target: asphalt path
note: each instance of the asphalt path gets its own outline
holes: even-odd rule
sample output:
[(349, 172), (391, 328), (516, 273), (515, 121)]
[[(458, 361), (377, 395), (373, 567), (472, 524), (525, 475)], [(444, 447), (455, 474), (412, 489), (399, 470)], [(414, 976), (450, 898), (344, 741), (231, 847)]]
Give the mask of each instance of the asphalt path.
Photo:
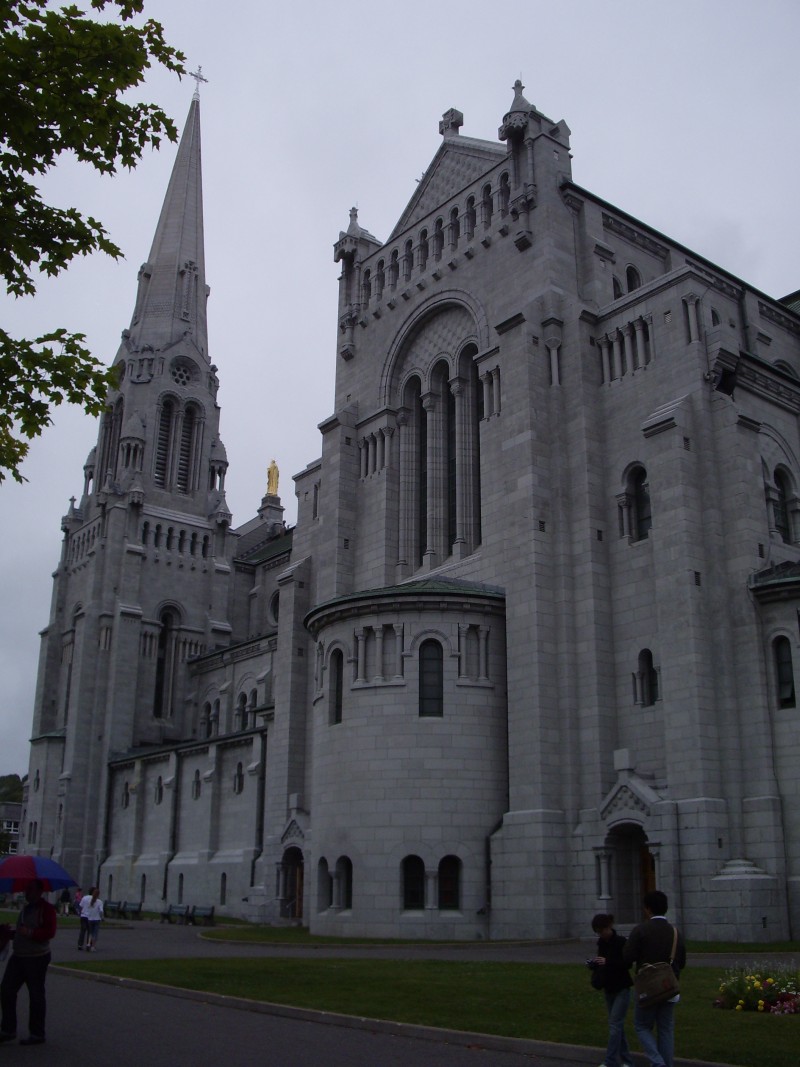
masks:
[[(418, 1067), (595, 1067), (603, 1058), (603, 1050), (466, 1034), (290, 1008), (84, 974), (68, 969), (71, 963), (87, 958), (77, 950), (77, 930), (61, 927), (53, 946), (53, 963), (48, 979), (48, 1041), (37, 1049), (10, 1042), (0, 1045), (0, 1067), (37, 1062), (67, 1067), (175, 1067), (189, 1062), (195, 1067)], [(594, 940), (521, 944), (471, 943), (462, 945), (334, 946), (251, 945), (205, 940), (199, 928), (144, 922), (127, 924), (104, 923), (94, 959), (205, 958), (297, 956), (307, 958), (469, 959), (580, 963), (590, 951)], [(693, 957), (692, 965), (727, 966), (733, 962), (730, 956)], [(27, 1021), (26, 991), (20, 993), (20, 1023)], [(685, 1067), (697, 1061), (676, 1060), (676, 1067)], [(637, 1066), (647, 1062), (637, 1054)]]

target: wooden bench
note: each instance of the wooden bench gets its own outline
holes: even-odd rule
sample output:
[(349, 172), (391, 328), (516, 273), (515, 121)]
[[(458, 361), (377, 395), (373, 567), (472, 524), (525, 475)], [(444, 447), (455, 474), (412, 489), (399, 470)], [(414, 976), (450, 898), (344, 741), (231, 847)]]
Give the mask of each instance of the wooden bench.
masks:
[(112, 917), (120, 914), (122, 910), (123, 906), (121, 901), (106, 901), (103, 906), (104, 910), (104, 915), (107, 917)]
[(142, 913), (142, 902), (135, 903), (126, 901), (122, 905), (119, 914), (126, 919), (141, 919)]
[(179, 905), (169, 904), (167, 908), (161, 915), (161, 922), (184, 924), (189, 922), (190, 909), (188, 905)]
[(208, 907), (204, 907), (192, 906), (189, 922), (193, 925), (197, 925), (200, 919), (204, 925), (214, 925), (214, 906)]

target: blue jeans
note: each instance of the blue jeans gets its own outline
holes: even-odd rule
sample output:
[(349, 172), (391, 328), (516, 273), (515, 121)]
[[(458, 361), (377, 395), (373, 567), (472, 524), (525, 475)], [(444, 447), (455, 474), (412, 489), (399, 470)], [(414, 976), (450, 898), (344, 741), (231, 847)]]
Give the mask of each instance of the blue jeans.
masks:
[(634, 1025), (641, 1047), (649, 1059), (652, 1067), (673, 1067), (674, 1039), (674, 1002), (668, 1001), (648, 1008), (635, 1006)]
[(618, 1067), (622, 1063), (631, 1063), (631, 1056), (624, 1029), (624, 1025), (629, 1003), (630, 989), (626, 988), (615, 993), (604, 991), (608, 1015), (609, 1038), (604, 1061), (605, 1067)]

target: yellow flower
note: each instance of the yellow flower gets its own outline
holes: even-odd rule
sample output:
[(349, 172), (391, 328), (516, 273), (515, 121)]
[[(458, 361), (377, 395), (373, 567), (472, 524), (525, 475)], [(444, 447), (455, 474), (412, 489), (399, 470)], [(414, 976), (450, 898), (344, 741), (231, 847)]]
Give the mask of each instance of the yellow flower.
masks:
[(740, 1001), (736, 1006), (735, 1010), (738, 1011), (742, 1011), (743, 1009), (743, 1002)]
[(763, 1012), (764, 1010), (765, 1003), (763, 1000), (759, 1000), (758, 1003), (757, 1010)]
[(756, 980), (755, 982), (754, 980), (754, 988), (759, 989), (761, 988), (761, 982)]
[(770, 978), (766, 979), (766, 985), (770, 985), (774, 984), (774, 979)]

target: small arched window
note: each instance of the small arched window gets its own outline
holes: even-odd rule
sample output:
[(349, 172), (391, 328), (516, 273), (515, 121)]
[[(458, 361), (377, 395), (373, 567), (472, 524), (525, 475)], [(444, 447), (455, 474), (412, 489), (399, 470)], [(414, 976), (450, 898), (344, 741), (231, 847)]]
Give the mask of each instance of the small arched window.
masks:
[(329, 717), (330, 724), (337, 724), (342, 722), (343, 708), (343, 687), (344, 665), (343, 654), (340, 649), (335, 649), (332, 653), (330, 659)]
[(500, 183), (498, 192), (500, 212), (503, 217), (507, 215), (509, 210), (510, 194), (509, 174), (505, 171), (500, 178)]
[(493, 211), (493, 203), (491, 186), (488, 184), (483, 187), (481, 194), (481, 207), (482, 221), (484, 228), (488, 228), (491, 223)]
[(424, 862), (419, 856), (411, 855), (404, 858), (402, 865), (402, 894), (403, 910), (422, 910), (425, 905), (425, 873)]
[(452, 249), (456, 248), (460, 235), (460, 225), (458, 207), (451, 208), (449, 219), (449, 242)]
[(413, 241), (410, 239), (405, 242), (403, 258), (403, 277), (407, 282), (411, 277), (413, 266)]
[(234, 793), (238, 795), (242, 793), (244, 788), (244, 774), (242, 762), (238, 762), (234, 776), (233, 787)]
[(796, 707), (796, 702), (791, 645), (788, 638), (783, 635), (775, 639), (773, 646), (777, 688), (777, 698), (779, 707), (783, 708)]
[(369, 269), (366, 269), (363, 274), (362, 287), (362, 302), (365, 306), (369, 304), (371, 297), (371, 274)]
[(644, 649), (639, 653), (638, 662), (638, 672), (639, 702), (644, 706), (652, 706), (659, 698), (658, 673), (654, 665), (651, 649)]
[(420, 644), (419, 655), (419, 717), (443, 717), (443, 648), (439, 641), (432, 639), (427, 639)]
[(466, 203), (465, 220), (465, 227), (466, 235), (469, 239), (473, 236), (476, 224), (476, 215), (475, 196), (469, 196)]
[(424, 228), (420, 233), (418, 249), (418, 265), (421, 272), (426, 269), (429, 252), (428, 230)]
[(441, 217), (436, 220), (435, 225), (433, 239), (433, 244), (434, 258), (438, 261), (441, 257), (444, 246), (444, 223)]
[(317, 903), (318, 911), (324, 911), (330, 908), (333, 903), (333, 881), (329, 868), (327, 860), (323, 857), (318, 861), (317, 876)]

